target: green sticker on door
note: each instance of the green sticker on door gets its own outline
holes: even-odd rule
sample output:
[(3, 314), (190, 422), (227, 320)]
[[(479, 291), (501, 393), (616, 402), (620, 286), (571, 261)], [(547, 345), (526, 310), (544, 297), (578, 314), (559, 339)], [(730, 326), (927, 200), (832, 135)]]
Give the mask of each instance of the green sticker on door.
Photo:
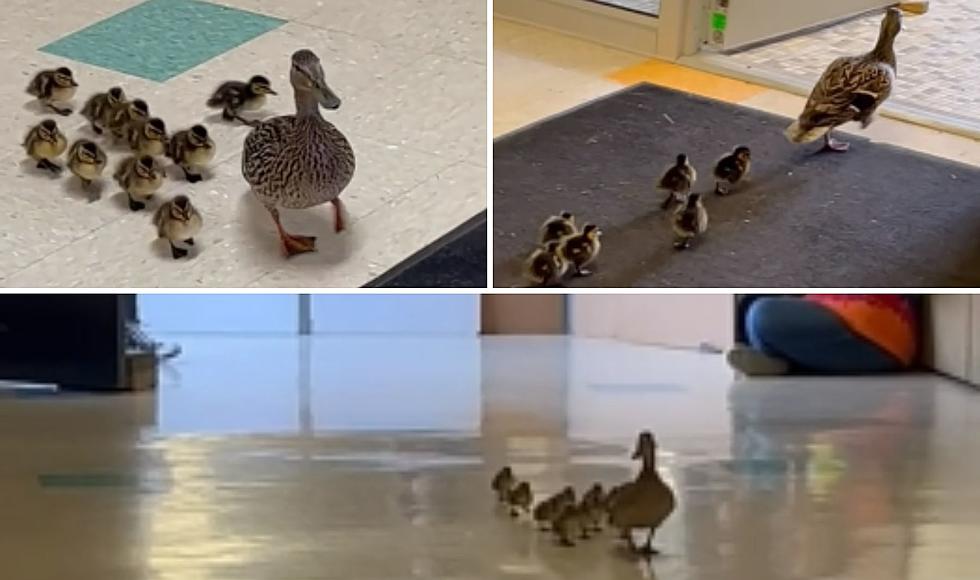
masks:
[(727, 27), (727, 14), (722, 12), (714, 12), (712, 15), (712, 29), (716, 31), (724, 31)]

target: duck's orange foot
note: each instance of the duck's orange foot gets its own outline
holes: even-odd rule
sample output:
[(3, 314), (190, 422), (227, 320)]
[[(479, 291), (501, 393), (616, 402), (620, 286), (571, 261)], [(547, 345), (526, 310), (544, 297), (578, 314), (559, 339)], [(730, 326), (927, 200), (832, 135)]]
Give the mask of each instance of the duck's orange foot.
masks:
[(310, 236), (284, 235), (281, 238), (284, 252), (287, 258), (302, 254), (316, 251), (316, 237)]

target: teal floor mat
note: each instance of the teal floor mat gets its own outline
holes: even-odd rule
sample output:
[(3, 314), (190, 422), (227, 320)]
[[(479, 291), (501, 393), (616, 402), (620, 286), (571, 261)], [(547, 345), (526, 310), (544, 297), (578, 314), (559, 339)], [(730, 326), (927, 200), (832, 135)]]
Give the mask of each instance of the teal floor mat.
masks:
[(100, 67), (159, 82), (163, 82), (203, 63), (284, 24), (284, 20), (197, 0), (149, 0), (145, 2), (42, 47), (41, 51)]

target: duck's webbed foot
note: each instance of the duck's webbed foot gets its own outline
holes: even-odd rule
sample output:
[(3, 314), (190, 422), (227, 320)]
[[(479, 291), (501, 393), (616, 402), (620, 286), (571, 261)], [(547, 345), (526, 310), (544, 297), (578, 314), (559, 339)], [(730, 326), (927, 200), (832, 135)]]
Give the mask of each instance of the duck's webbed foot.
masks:
[(825, 144), (822, 151), (827, 152), (832, 152), (843, 153), (848, 151), (850, 147), (849, 143), (835, 139), (828, 133), (825, 137)]

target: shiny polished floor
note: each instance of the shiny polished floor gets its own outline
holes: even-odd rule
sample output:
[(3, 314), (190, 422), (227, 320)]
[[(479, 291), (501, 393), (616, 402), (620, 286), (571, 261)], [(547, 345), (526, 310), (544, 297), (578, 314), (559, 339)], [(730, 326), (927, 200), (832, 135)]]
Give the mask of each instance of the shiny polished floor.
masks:
[[(0, 560), (9, 578), (189, 579), (574, 578), (652, 578), (691, 580), (846, 579), (972, 580), (980, 575), (975, 539), (980, 531), (980, 466), (980, 392), (928, 375), (877, 378), (736, 380), (718, 355), (577, 339), (501, 338), (483, 340), (343, 337), (315, 339), (179, 337), (185, 355), (164, 367), (159, 393), (100, 397), (0, 392)], [(629, 478), (634, 468), (627, 459), (636, 430), (651, 427), (661, 443), (660, 469), (677, 491), (679, 507), (657, 537), (664, 554), (648, 562), (626, 555), (609, 533), (573, 548), (560, 548), (526, 522), (515, 522), (495, 510), (488, 486), (491, 471), (506, 461), (542, 495), (568, 482), (581, 488), (595, 480), (612, 483)]]

